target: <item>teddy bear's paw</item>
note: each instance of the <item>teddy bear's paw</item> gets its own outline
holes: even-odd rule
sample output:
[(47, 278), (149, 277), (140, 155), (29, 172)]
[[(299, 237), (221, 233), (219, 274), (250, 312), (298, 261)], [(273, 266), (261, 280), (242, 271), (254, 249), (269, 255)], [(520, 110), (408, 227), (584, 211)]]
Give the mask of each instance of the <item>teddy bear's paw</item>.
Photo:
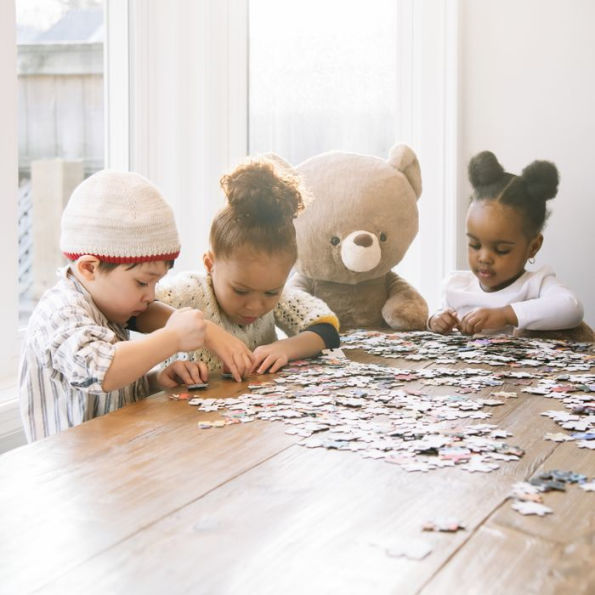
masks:
[(419, 330), (426, 330), (426, 326), (428, 314), (428, 310), (426, 304), (416, 303), (411, 304), (405, 304), (398, 308), (384, 308), (382, 312), (385, 322), (394, 330), (406, 331)]

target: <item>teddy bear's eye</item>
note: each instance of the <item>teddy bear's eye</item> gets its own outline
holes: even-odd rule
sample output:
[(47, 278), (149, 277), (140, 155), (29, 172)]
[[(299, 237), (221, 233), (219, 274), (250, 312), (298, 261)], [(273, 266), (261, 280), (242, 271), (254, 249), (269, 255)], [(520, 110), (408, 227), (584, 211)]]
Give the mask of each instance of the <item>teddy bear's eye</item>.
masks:
[(387, 237), (385, 233), (383, 232), (381, 232), (379, 237), (380, 241), (384, 242), (385, 241), (387, 240)]
[(339, 237), (335, 236), (333, 236), (330, 241), (333, 246), (339, 245), (340, 241)]

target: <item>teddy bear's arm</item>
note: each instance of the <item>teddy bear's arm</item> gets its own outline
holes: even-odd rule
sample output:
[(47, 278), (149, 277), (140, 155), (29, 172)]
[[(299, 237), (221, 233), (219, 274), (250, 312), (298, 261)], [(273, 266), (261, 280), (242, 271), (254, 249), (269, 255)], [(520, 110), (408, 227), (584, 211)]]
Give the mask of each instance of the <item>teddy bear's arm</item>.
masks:
[(386, 278), (388, 298), (382, 309), (382, 314), (385, 321), (390, 327), (396, 330), (425, 330), (428, 316), (428, 307), (426, 302), (422, 296), (408, 283), (403, 279), (391, 271), (387, 274)]
[(287, 287), (301, 290), (314, 296), (314, 291), (313, 284), (311, 279), (305, 276), (300, 273), (294, 273), (290, 278), (287, 284)]

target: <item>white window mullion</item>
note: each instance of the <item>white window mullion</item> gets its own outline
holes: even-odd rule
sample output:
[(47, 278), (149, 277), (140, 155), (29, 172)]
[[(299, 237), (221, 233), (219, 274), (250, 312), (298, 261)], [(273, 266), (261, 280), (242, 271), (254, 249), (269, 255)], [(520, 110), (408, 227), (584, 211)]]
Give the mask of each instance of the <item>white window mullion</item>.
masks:
[(457, 133), (457, 89), (457, 22), (459, 9), (457, 0), (416, 0), (413, 4), (413, 54), (412, 99), (413, 144), (421, 164), (423, 187), (423, 193), (419, 201), (420, 219), (418, 242), (419, 255), (417, 277), (413, 283), (427, 300), (431, 311), (439, 306), (441, 281), (455, 267), (456, 235)]
[(2, 341), (0, 341), (0, 377), (15, 376), (19, 354), (18, 337), (18, 284), (17, 261), (18, 252), (17, 221), (18, 165), (17, 120), (17, 59), (15, 2), (0, 2), (0, 80), (2, 80), (2, 92), (0, 96), (0, 117), (2, 121), (2, 133), (0, 137), (0, 196), (2, 196), (2, 216), (0, 220), (0, 254), (3, 285), (0, 295), (0, 327), (2, 331)]
[(227, 65), (228, 81), (227, 85), (228, 93), (229, 130), (228, 135), (229, 159), (230, 165), (245, 157), (248, 150), (248, 96), (249, 92), (248, 53), (248, 0), (228, 0), (228, 25), (227, 29), (228, 43), (228, 56)]
[(105, 107), (105, 160), (106, 168), (128, 171), (130, 167), (130, 78), (129, 21), (129, 0), (105, 0), (105, 28), (104, 63)]

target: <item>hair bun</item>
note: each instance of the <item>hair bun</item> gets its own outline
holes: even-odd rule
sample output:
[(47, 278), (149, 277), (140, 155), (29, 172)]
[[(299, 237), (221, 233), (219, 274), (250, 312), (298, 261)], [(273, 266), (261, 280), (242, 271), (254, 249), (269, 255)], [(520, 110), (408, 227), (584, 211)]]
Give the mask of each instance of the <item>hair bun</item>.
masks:
[(237, 168), (232, 173), (222, 177), (221, 184), (229, 204), (229, 208), (233, 210), (237, 217), (258, 224), (280, 224), (291, 222), (303, 205), (298, 180), (292, 174), (275, 167), (274, 163), (265, 159), (251, 161)]
[(506, 173), (493, 153), (489, 151), (483, 151), (473, 157), (470, 161), (468, 168), (468, 174), (470, 182), (474, 188), (491, 185), (500, 179)]
[(555, 165), (548, 161), (534, 161), (522, 170), (521, 177), (525, 183), (527, 192), (531, 198), (546, 201), (556, 196), (558, 187), (559, 179), (558, 171)]

